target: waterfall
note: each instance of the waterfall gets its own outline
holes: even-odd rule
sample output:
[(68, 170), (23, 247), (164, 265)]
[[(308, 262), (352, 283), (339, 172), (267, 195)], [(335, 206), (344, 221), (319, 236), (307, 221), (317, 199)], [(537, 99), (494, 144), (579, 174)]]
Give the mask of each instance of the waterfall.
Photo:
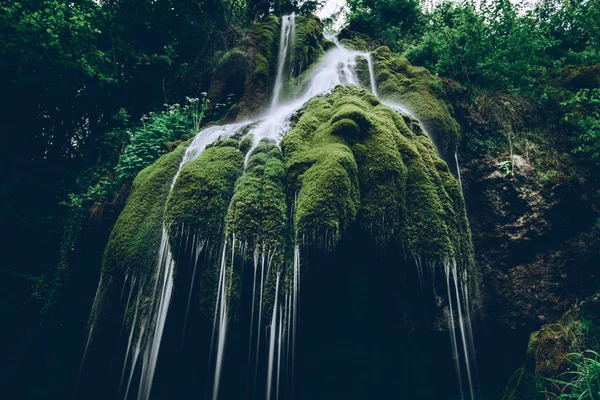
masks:
[(459, 183), (461, 191), (461, 193), (463, 192), (463, 188), (461, 176), (459, 163), (457, 153), (456, 151), (454, 154), (455, 163), (456, 163), (457, 176)]
[(258, 373), (259, 356), (260, 342), (260, 337), (261, 329), (263, 297), (265, 280), (265, 261), (264, 248), (261, 254), (261, 275), (259, 301), (259, 312), (258, 316), (257, 337), (256, 353), (255, 372), (254, 377), (255, 375), (255, 382), (254, 386), (256, 387), (256, 381)]
[(280, 305), (279, 314), (279, 323), (278, 344), (277, 367), (276, 390), (276, 399), (280, 398), (279, 397), (279, 391), (281, 376), (281, 354), (283, 338), (283, 323), (285, 319), (283, 316), (285, 312), (283, 308)]
[[(90, 326), (88, 336), (85, 347), (80, 366), (76, 383), (76, 387), (78, 386), (81, 376), (89, 348), (90, 344), (92, 341), (94, 329), (94, 325), (93, 322)], [(98, 303), (100, 298), (100, 294), (103, 288), (103, 282), (104, 276), (101, 274), (100, 279), (95, 295), (92, 305), (92, 310), (98, 307)], [(113, 279), (111, 278), (109, 281)]]
[(303, 105), (317, 95), (327, 93), (334, 89), (337, 84), (350, 84), (361, 87), (359, 77), (357, 73), (357, 65), (360, 59), (367, 60), (369, 71), (370, 81), (369, 86), (373, 94), (377, 95), (374, 70), (370, 53), (352, 50), (345, 48), (335, 38), (331, 38), (336, 47), (326, 53), (313, 69), (312, 73), (299, 85), (304, 89), (299, 96), (284, 102), (280, 101), (281, 90), (285, 73), (285, 62), (292, 57), (295, 26), (295, 19), (293, 15), (283, 18), (277, 72), (272, 102), (266, 113), (260, 116), (254, 121), (248, 134), (253, 135), (253, 146), (246, 156), (246, 164), (253, 149), (264, 139), (268, 139), (278, 143), (281, 139), (290, 129), (290, 119)]
[(280, 98), (283, 80), (284, 68), (286, 62), (294, 52), (288, 50), (293, 47), (295, 38), (295, 14), (290, 14), (292, 15), (282, 17), (282, 24), (279, 48), (277, 72), (272, 101), (271, 108), (276, 107)]
[[(171, 192), (185, 165), (199, 157), (208, 146), (217, 140), (239, 134), (252, 135), (253, 142), (245, 157), (245, 167), (255, 147), (265, 139), (278, 145), (283, 136), (288, 133), (292, 116), (314, 97), (331, 91), (339, 84), (361, 86), (356, 66), (366, 60), (369, 74), (368, 88), (374, 96), (378, 97), (375, 69), (371, 53), (347, 49), (334, 37), (329, 37), (335, 44), (312, 68), (310, 73), (300, 84), (300, 95), (287, 100), (282, 96), (287, 66), (293, 58), (295, 39), (295, 15), (282, 17), (276, 75), (270, 107), (263, 113), (245, 121), (224, 125), (211, 126), (197, 133), (189, 145), (171, 183)], [(261, 336), (263, 325), (268, 323), (268, 317), (263, 318), (263, 302), (268, 302), (273, 293), (265, 290), (275, 249), (266, 248), (264, 244), (256, 243), (252, 251), (253, 270), (252, 297), (248, 346), (248, 383), (254, 354), (253, 390), (257, 391), (257, 381), (261, 364), (261, 338), (268, 342), (267, 377), (265, 397), (270, 400), (273, 393), (279, 399), (282, 376), (286, 379), (286, 384), (293, 393), (299, 308), (301, 268), (301, 249), (298, 243), (293, 243), (293, 263), (285, 270), (277, 270), (270, 331)], [(163, 223), (160, 248), (152, 276), (148, 278), (126, 275), (121, 292), (122, 298), (128, 279), (130, 287), (125, 308), (135, 305), (121, 377), (121, 386), (129, 372), (124, 396), (127, 400), (136, 370), (140, 364), (138, 400), (149, 400), (165, 324), (173, 293), (175, 264), (169, 242), (169, 227)], [(470, 320), (466, 275), (459, 274), (456, 262), (445, 262), (444, 267), (449, 310), (448, 326), (461, 392), (463, 377), (460, 371), (465, 370), (471, 399), (475, 398), (473, 379), (474, 355), (473, 338)], [(229, 300), (235, 251), (246, 247), (245, 243), (237, 243), (234, 235), (222, 238), (213, 321), (209, 365), (214, 364), (212, 399), (218, 400), (224, 363), (230, 313)], [(192, 278), (187, 293), (187, 304), (182, 341), (185, 334), (198, 261), (201, 252), (208, 247), (206, 238), (193, 236), (192, 243), (194, 260)], [(421, 258), (414, 255), (422, 291), (426, 275)], [(380, 99), (382, 103), (403, 114), (414, 116), (405, 106)], [(92, 338), (95, 325), (91, 325), (84, 358)], [(148, 300), (150, 305), (148, 315), (141, 311)], [(435, 264), (424, 261), (434, 274)], [(231, 254), (231, 266), (227, 265), (229, 250)], [(97, 291), (101, 291), (102, 277)], [(284, 374), (280, 372), (284, 363)]]
[(194, 263), (192, 276), (190, 282), (190, 286), (189, 290), (187, 303), (185, 317), (182, 332), (181, 347), (183, 346), (189, 313), (193, 289), (193, 285), (194, 285), (199, 257), (206, 244), (207, 240), (202, 240), (197, 243), (195, 234), (194, 236), (192, 247), (195, 252), (195, 259)]
[(373, 65), (372, 60), (372, 54), (367, 54), (366, 57), (368, 63), (370, 82), (370, 86), (372, 94), (378, 97), (375, 74)]

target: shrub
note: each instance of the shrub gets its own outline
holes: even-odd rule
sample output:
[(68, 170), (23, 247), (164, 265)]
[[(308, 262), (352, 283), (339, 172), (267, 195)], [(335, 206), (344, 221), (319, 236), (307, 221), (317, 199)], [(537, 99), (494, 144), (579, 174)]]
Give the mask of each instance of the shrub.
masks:
[(600, 88), (591, 89), (585, 88), (580, 90), (570, 99), (560, 104), (567, 110), (562, 121), (576, 131), (576, 146), (573, 152), (581, 156), (585, 159), (596, 163), (600, 163)]

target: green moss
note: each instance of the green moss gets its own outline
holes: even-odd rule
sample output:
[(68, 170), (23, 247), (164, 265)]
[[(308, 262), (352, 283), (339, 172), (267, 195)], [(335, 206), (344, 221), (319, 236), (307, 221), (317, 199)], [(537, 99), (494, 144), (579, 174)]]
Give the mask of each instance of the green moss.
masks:
[(600, 345), (600, 301), (590, 301), (565, 313), (557, 323), (545, 325), (537, 332), (532, 333), (528, 346), (527, 359), (526, 365), (530, 366), (540, 376), (549, 378), (556, 377), (569, 368), (570, 364), (566, 355), (575, 352), (581, 352), (588, 349), (598, 349)]
[[(156, 258), (164, 216), (173, 250), (181, 243), (181, 235), (209, 241), (201, 258), (199, 294), (202, 308), (209, 314), (213, 314), (221, 260), (225, 259), (228, 270), (228, 297), (233, 311), (240, 300), (241, 269), (256, 249), (267, 254), (272, 266), (266, 281), (264, 299), (267, 313), (273, 302), (275, 282), (280, 272), (282, 290), (289, 285), (290, 278), (286, 271), (293, 261), (293, 245), (334, 247), (351, 225), (358, 224), (380, 244), (406, 249), (406, 255), (420, 257), (435, 262), (456, 258), (461, 268), (473, 266), (469, 234), (460, 187), (417, 122), (383, 105), (367, 90), (350, 86), (338, 86), (330, 93), (314, 97), (291, 119), (292, 128), (278, 146), (273, 142), (263, 141), (252, 150), (252, 137), (239, 135), (215, 142), (198, 157), (183, 167), (169, 197), (170, 184), (183, 154), (183, 146), (140, 173), (125, 212), (120, 218), (107, 249), (106, 264), (112, 268), (148, 268)], [(191, 260), (191, 250), (174, 251), (176, 263)], [(230, 248), (235, 237), (235, 251)]]
[(314, 243), (317, 238), (322, 237), (334, 242), (340, 239), (344, 230), (355, 220), (359, 205), (358, 169), (352, 152), (344, 138), (333, 134), (332, 126), (336, 122), (331, 120), (332, 105), (344, 96), (318, 96), (307, 105), (296, 125), (283, 139), (281, 144), (285, 155), (285, 161), (291, 190), (297, 193), (295, 209), (295, 234), (298, 241), (308, 240)]
[(304, 83), (310, 72), (312, 67), (314, 67), (319, 59), (333, 44), (325, 39), (323, 33), (323, 25), (319, 18), (314, 15), (300, 15), (295, 17), (295, 32), (293, 46), (291, 53), (288, 57), (284, 66), (284, 76), (282, 92), (284, 96), (292, 95), (290, 96), (298, 95), (302, 89), (301, 84)]
[(234, 195), (229, 208), (226, 220), (226, 231), (240, 240), (249, 244), (250, 248), (254, 248), (254, 245), (278, 252), (278, 256), (282, 258), (287, 230), (287, 210), (286, 195), (284, 183), (285, 173), (281, 152), (277, 146), (273, 143), (262, 141), (253, 151), (248, 160), (246, 171), (236, 183)]
[(242, 119), (258, 112), (267, 103), (269, 95), (268, 91), (274, 80), (278, 41), (280, 29), (280, 20), (276, 16), (270, 15), (263, 21), (255, 23), (238, 46), (225, 53), (217, 64), (215, 71), (214, 78), (209, 91), (209, 96), (212, 106), (218, 102), (224, 102), (226, 97), (231, 93), (235, 93), (240, 102), (228, 112), (233, 118)]
[(245, 154), (252, 148), (253, 144), (253, 135), (247, 135), (241, 139), (238, 147), (241, 152)]
[(447, 99), (441, 81), (422, 67), (413, 67), (405, 58), (394, 58), (388, 47), (380, 47), (372, 53), (379, 96), (407, 107), (424, 125), (442, 151), (447, 153), (453, 151), (460, 137), (459, 124), (453, 119), (453, 110)]
[(378, 42), (368, 35), (364, 33), (355, 31), (345, 28), (340, 33), (338, 36), (338, 39), (345, 47), (359, 51), (371, 51), (375, 49), (381, 45)]
[(222, 77), (225, 80), (234, 79), (240, 81), (245, 80), (248, 67), (248, 54), (241, 48), (234, 48), (224, 54), (218, 62), (217, 69), (223, 74)]
[(238, 149), (239, 149), (240, 145), (240, 141), (233, 138), (228, 138), (219, 142), (219, 146), (224, 147), (232, 147)]
[[(293, 128), (282, 141), (290, 191), (297, 192), (297, 203), (295, 209), (295, 231), (297, 240), (325, 240), (330, 244), (338, 241), (345, 229), (356, 220), (382, 242), (398, 241), (413, 255), (439, 261), (458, 257), (466, 266), (472, 266), (472, 260), (469, 229), (464, 210), (464, 204), (458, 183), (450, 173), (445, 163), (438, 157), (436, 149), (420, 129), (411, 130), (402, 117), (381, 103), (365, 89), (338, 86), (331, 94), (314, 97), (299, 114)], [(412, 126), (417, 125), (415, 121), (409, 120)]]
[(296, 39), (294, 44), (294, 48), (292, 60), (294, 74), (297, 76), (321, 57), (325, 52), (327, 48), (327, 42), (323, 35), (323, 24), (317, 16), (313, 15), (300, 15), (296, 17)]
[(444, 209), (440, 199), (435, 175), (432, 170), (431, 165), (423, 156), (428, 155), (426, 148), (417, 141), (412, 142), (414, 149), (411, 155), (405, 158), (407, 169), (407, 186), (406, 190), (407, 204), (407, 216), (404, 237), (410, 251), (415, 256), (438, 260), (442, 259), (446, 256), (454, 257), (454, 250), (451, 240), (451, 233), (444, 219)]
[[(281, 152), (274, 142), (262, 141), (252, 152), (248, 160), (245, 171), (236, 182), (232, 194), (219, 200), (219, 207), (211, 207), (212, 213), (216, 212), (222, 215), (226, 210), (224, 235), (228, 247), (224, 255), (227, 268), (227, 299), (233, 318), (236, 318), (241, 292), (241, 267), (253, 256), (255, 249), (269, 259), (271, 267), (264, 295), (265, 304), (269, 298), (270, 287), (275, 285), (274, 275), (283, 269), (287, 239), (287, 207), (284, 181), (285, 175)], [(202, 308), (212, 318), (216, 299), (216, 290), (222, 254), (220, 248), (203, 268), (201, 284), (202, 298)], [(216, 222), (201, 220), (203, 224), (212, 224)], [(223, 159), (224, 155), (219, 153), (215, 158)], [(228, 176), (227, 181), (229, 186), (231, 176)], [(228, 206), (224, 211), (225, 199)], [(235, 241), (235, 248), (231, 247)]]
[(399, 238), (404, 223), (406, 207), (406, 186), (407, 168), (398, 149), (397, 141), (402, 140), (389, 116), (383, 107), (377, 107), (374, 114), (377, 118), (377, 122), (371, 130), (371, 134), (360, 143), (352, 147), (359, 167), (359, 179), (361, 191), (361, 224), (379, 240), (385, 243)]
[(103, 266), (103, 272), (112, 272), (117, 270), (123, 273), (144, 274), (153, 268), (158, 255), (162, 233), (163, 216), (172, 181), (185, 152), (185, 146), (181, 145), (174, 151), (163, 156), (153, 164), (141, 171), (135, 179), (130, 196), (112, 231), (104, 253)]
[(244, 96), (240, 102), (241, 112), (241, 116), (244, 117), (258, 112), (267, 103), (269, 96), (268, 88), (270, 88), (275, 79), (275, 72), (277, 60), (277, 51), (278, 41), (281, 25), (278, 17), (271, 15), (262, 22), (255, 24), (249, 32), (246, 46), (249, 47), (248, 51), (252, 58), (250, 65), (251, 72), (247, 76)]
[(244, 155), (236, 148), (228, 145), (230, 141), (224, 141), (221, 146), (214, 146), (207, 149), (196, 159), (190, 162), (183, 167), (177, 180), (167, 203), (165, 214), (165, 221), (170, 227), (171, 240), (175, 241), (175, 234), (183, 225), (184, 231), (209, 240), (213, 243), (220, 243), (222, 238), (225, 217), (233, 192), (234, 185), (242, 170)]

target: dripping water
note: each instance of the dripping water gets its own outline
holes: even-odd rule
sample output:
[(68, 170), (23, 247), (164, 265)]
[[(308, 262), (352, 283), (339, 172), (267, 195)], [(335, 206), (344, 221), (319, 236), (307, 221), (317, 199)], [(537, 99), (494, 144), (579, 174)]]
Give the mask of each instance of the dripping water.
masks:
[[(169, 243), (168, 227), (163, 224), (160, 247), (157, 261), (152, 279), (150, 283), (154, 283), (151, 293), (150, 315), (140, 321), (140, 326), (136, 325), (137, 318), (134, 318), (134, 322), (131, 327), (130, 338), (125, 363), (127, 362), (130, 345), (135, 332), (139, 331), (137, 343), (130, 366), (130, 375), (124, 399), (128, 396), (133, 376), (136, 368), (139, 355), (142, 355), (140, 379), (137, 400), (145, 400), (149, 399), (165, 324), (172, 295), (174, 282), (173, 278), (174, 262)], [(197, 134), (186, 150), (185, 154), (171, 183), (170, 192), (171, 192), (183, 167), (189, 162), (199, 157), (208, 145), (221, 138), (226, 138), (231, 136), (247, 126), (251, 122), (243, 122), (229, 125), (210, 127)], [(139, 285), (138, 296), (147, 289), (145, 285)], [(136, 316), (138, 306), (136, 304)], [(144, 332), (148, 334), (144, 338)]]
[(267, 379), (266, 396), (266, 400), (270, 400), (272, 391), (272, 384), (275, 350), (276, 332), (277, 324), (278, 300), (278, 295), (280, 275), (278, 273), (276, 281), (276, 286), (272, 319), (271, 321), (270, 336), (269, 355), (268, 364)]
[[(456, 261), (451, 262), (447, 261), (444, 267), (448, 294), (450, 331), (452, 350), (455, 361), (461, 397), (463, 397), (463, 390), (462, 385), (463, 379), (459, 353), (462, 353), (462, 360), (464, 364), (470, 397), (470, 399), (475, 399), (474, 380), (473, 372), (474, 368), (474, 346), (470, 320), (468, 298), (468, 288), (466, 278), (466, 274), (459, 274)], [(458, 328), (459, 335), (455, 334), (457, 329), (456, 324)], [(453, 282), (454, 290), (450, 289)], [(453, 304), (453, 297), (455, 301)]]
[(195, 283), (195, 279), (199, 257), (206, 244), (206, 240), (202, 240), (197, 243), (195, 235), (192, 244), (193, 248), (195, 252), (195, 257), (193, 269), (188, 296), (185, 316), (182, 333), (181, 344), (181, 348), (183, 346), (189, 313), (194, 283)]
[(461, 192), (464, 196), (460, 169), (457, 153), (456, 151), (454, 154), (454, 157), (456, 165), (457, 176), (459, 183)]
[[(227, 311), (227, 294), (226, 290), (227, 286), (226, 279), (227, 279), (226, 262), (227, 241), (226, 239), (223, 247), (217, 297), (215, 312), (215, 324), (213, 327), (213, 335), (218, 328), (217, 356), (216, 360), (213, 389), (213, 400), (217, 400), (223, 362), (223, 358), (228, 320)], [(232, 240), (232, 251), (235, 251), (235, 236)], [(218, 321), (218, 326), (215, 325)]]

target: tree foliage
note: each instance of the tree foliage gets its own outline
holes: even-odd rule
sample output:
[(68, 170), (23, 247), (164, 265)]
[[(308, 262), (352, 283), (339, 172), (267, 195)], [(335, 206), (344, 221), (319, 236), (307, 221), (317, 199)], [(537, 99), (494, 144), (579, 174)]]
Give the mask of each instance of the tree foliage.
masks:
[(364, 32), (369, 34), (375, 38), (384, 41), (393, 51), (402, 51), (405, 47), (422, 34), (422, 30), (424, 26), (424, 17), (421, 11), (421, 2), (418, 0), (348, 0), (349, 12), (348, 17), (350, 29)]
[[(546, 113), (546, 124), (559, 126), (572, 140), (573, 152), (582, 160), (598, 160), (597, 91), (600, 85), (597, 73), (600, 62), (600, 2), (588, 0), (540, 0), (533, 7), (509, 0), (455, 1), (441, 1), (429, 12), (419, 9), (420, 2), (407, 0), (350, 0), (349, 28), (372, 34), (397, 53), (402, 53), (411, 63), (423, 66), (440, 76), (456, 81), (466, 88), (474, 109), (512, 144), (514, 134), (536, 107), (540, 115)], [(484, 137), (472, 137), (477, 142), (489, 142), (491, 137), (489, 132)]]
[(443, 3), (429, 16), (428, 27), (420, 42), (406, 51), (405, 56), (414, 63), (424, 65), (437, 73), (465, 83), (471, 87), (476, 86), (492, 89), (516, 89), (527, 91), (539, 84), (540, 79), (544, 79), (549, 62), (545, 52), (557, 42), (549, 35), (548, 28), (530, 13), (521, 16), (522, 7), (507, 0), (489, 0), (481, 3), (479, 11), (469, 3), (454, 4), (449, 2)]
[(586, 158), (600, 163), (600, 88), (591, 89), (585, 88), (580, 90), (571, 98), (566, 101), (562, 104), (566, 110), (563, 122), (569, 125), (578, 132), (577, 141), (577, 146), (574, 150), (575, 154), (580, 154)]

